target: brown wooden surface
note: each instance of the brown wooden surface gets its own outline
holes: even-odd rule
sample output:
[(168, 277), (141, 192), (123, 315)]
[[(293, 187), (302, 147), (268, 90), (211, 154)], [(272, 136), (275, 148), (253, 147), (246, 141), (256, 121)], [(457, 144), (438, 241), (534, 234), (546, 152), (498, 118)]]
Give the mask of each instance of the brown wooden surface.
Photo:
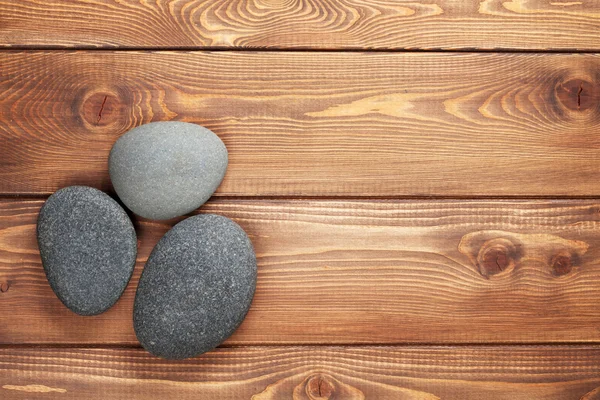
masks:
[[(151, 0), (0, 0), (0, 399), (218, 399), (583, 400), (600, 400), (600, 56), (600, 1), (569, 1), (533, 0)], [(217, 196), (199, 210), (230, 216), (248, 232), (256, 249), (259, 267), (257, 292), (246, 321), (220, 349), (186, 361), (164, 361), (141, 350), (132, 329), (132, 303), (143, 264), (155, 243), (176, 221), (156, 222), (134, 218), (139, 240), (138, 263), (132, 280), (117, 306), (97, 317), (79, 317), (67, 310), (53, 294), (43, 272), (35, 238), (36, 217), (46, 196), (62, 187), (80, 183), (111, 192), (106, 155), (119, 136), (134, 126), (161, 120), (182, 120), (208, 126), (225, 141), (231, 162)]]
[[(483, 343), (600, 342), (600, 247), (600, 201), (434, 201), (218, 200), (205, 205), (201, 210), (230, 216), (248, 232), (255, 247), (259, 263), (258, 288), (248, 317), (227, 344), (454, 343)], [(154, 245), (172, 224), (137, 220), (140, 247), (135, 276), (117, 306), (97, 317), (79, 317), (67, 310), (53, 294), (45, 278), (35, 243), (35, 223), (42, 200), (8, 200), (0, 202), (0, 281), (6, 290), (0, 294), (0, 343), (137, 344), (132, 327), (132, 303), (142, 265)]]
[(306, 0), (288, 1), (264, 0), (159, 0), (153, 1), (127, 0), (0, 0), (0, 46), (99, 47), (179, 47), (200, 48), (211, 47), (347, 49), (507, 49), (598, 50), (600, 46), (600, 3), (595, 0), (569, 1), (535, 0), (429, 0), (421, 1), (399, 0)]
[(173, 362), (156, 359), (140, 349), (64, 349), (12, 348), (0, 349), (0, 397), (14, 399), (81, 399), (86, 398), (133, 399), (233, 399), (272, 400), (276, 399), (313, 400), (339, 399), (346, 400), (374, 399), (383, 400), (596, 400), (600, 384), (600, 348), (595, 346), (484, 347), (249, 347), (220, 349), (191, 360)]
[(599, 162), (600, 156), (600, 58), (596, 55), (546, 54), (409, 54), (202, 52), (1, 52), (0, 61), (0, 193), (49, 193), (69, 184), (85, 184), (108, 190), (107, 157), (112, 145), (120, 135), (135, 126), (156, 120), (180, 120), (204, 124), (222, 137), (230, 151), (230, 165), (225, 179), (218, 191), (219, 195), (407, 196), (600, 196)]

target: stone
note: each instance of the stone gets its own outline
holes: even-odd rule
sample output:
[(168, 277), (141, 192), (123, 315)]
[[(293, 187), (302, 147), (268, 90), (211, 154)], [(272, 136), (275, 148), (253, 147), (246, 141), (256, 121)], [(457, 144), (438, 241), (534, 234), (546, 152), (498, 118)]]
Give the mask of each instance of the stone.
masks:
[(181, 359), (193, 357), (215, 348), (231, 335), (243, 321), (249, 309), (256, 287), (257, 268), (255, 254), (250, 240), (241, 227), (228, 218), (212, 214), (192, 216), (176, 225), (158, 242), (149, 257), (139, 282), (134, 304), (134, 328), (138, 339), (145, 349), (157, 356), (169, 359)]
[(43, 266), (50, 286), (64, 305), (74, 312), (81, 315), (95, 315), (104, 312), (117, 302), (128, 284), (134, 269), (137, 251), (137, 240), (134, 227), (128, 215), (120, 205), (108, 195), (94, 188), (82, 186), (72, 186), (61, 189), (50, 196), (41, 209), (37, 223), (37, 238)]
[(224, 178), (228, 162), (228, 154), (225, 146), (218, 136), (211, 131), (199, 125), (182, 122), (154, 122), (132, 129), (117, 140), (111, 151), (109, 159), (109, 170), (111, 181), (118, 196), (127, 207), (137, 215), (150, 219), (165, 220), (186, 214), (198, 208), (210, 198)]

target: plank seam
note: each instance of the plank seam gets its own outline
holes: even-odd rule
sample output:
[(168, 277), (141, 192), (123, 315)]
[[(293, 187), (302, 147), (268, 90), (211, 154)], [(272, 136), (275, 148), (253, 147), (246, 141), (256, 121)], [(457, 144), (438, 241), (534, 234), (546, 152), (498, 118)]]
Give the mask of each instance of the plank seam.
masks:
[(0, 46), (0, 52), (23, 51), (46, 51), (59, 52), (84, 51), (99, 52), (103, 51), (120, 52), (139, 52), (143, 51), (150, 52), (159, 51), (182, 52), (243, 52), (266, 53), (385, 53), (427, 53), (431, 54), (442, 53), (467, 53), (476, 54), (480, 53), (517, 54), (595, 54), (600, 53), (600, 49), (579, 49), (575, 48), (559, 49), (526, 49), (504, 48), (485, 49), (469, 48), (445, 49), (440, 48), (434, 49), (398, 49), (350, 48), (312, 48), (308, 47), (288, 48), (268, 48), (228, 47), (212, 46), (199, 47), (195, 46), (170, 46), (142, 47), (131, 46), (109, 47), (78, 46), (70, 47), (49, 45), (45, 46)]
[[(454, 195), (416, 196), (418, 195), (395, 196), (359, 196), (355, 195), (325, 196), (279, 195), (227, 195), (215, 194), (210, 198), (214, 200), (231, 201), (241, 200), (264, 201), (414, 201), (428, 201), (449, 200), (466, 201), (470, 200), (477, 201), (490, 201), (505, 200), (509, 201), (532, 200), (580, 201), (586, 201), (593, 200), (600, 201), (600, 195), (579, 196), (565, 196), (555, 195), (546, 196), (534, 195), (530, 196), (522, 195), (491, 196), (483, 195), (472, 195), (466, 196)], [(0, 200), (21, 200), (26, 201), (43, 200), (49, 197), (53, 193), (0, 193)], [(116, 197), (115, 192), (106, 192), (111, 196)]]
[[(394, 343), (296, 343), (263, 343), (220, 345), (216, 349), (257, 348), (294, 347), (299, 348), (325, 348), (330, 347), (341, 348), (345, 347), (362, 348), (387, 348), (391, 347), (402, 348), (426, 348), (430, 347), (443, 348), (499, 348), (503, 347), (520, 348), (554, 348), (558, 347), (579, 348), (589, 348), (600, 347), (600, 341), (595, 341), (591, 342), (544, 342), (522, 343), (484, 342), (462, 343), (440, 342), (422, 343), (418, 342)], [(108, 343), (87, 344), (79, 343), (5, 343), (0, 345), (0, 350), (5, 349), (34, 348), (46, 348), (93, 349), (104, 348), (109, 349), (142, 349), (141, 345), (122, 343), (124, 344)]]

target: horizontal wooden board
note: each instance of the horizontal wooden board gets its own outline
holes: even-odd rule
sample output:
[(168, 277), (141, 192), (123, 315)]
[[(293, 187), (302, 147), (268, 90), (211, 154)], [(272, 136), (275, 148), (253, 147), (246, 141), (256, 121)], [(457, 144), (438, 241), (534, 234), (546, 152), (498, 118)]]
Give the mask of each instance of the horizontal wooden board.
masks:
[(201, 48), (211, 47), (234, 48), (392, 49), (501, 49), (598, 50), (600, 46), (600, 5), (597, 1), (501, 0), (430, 0), (423, 2), (404, 0), (310, 0), (288, 1), (230, 0), (157, 0), (149, 2), (134, 0), (48, 0), (1, 0), (0, 5), (0, 46), (98, 47), (136, 47), (151, 48), (178, 47)]
[[(259, 264), (257, 292), (247, 319), (227, 343), (231, 345), (250, 344), (285, 344), (486, 343), (600, 342), (600, 203), (596, 201), (328, 201), (218, 200), (203, 206), (202, 211), (230, 216), (247, 231), (255, 247)], [(132, 305), (142, 265), (152, 248), (171, 224), (142, 220), (136, 221), (140, 250), (134, 278), (116, 307), (97, 317), (79, 317), (67, 310), (52, 293), (44, 275), (35, 241), (35, 221), (42, 201), (7, 200), (0, 202), (0, 343), (138, 344), (132, 328)]]
[(340, 399), (351, 400), (369, 399), (390, 400), (532, 400), (596, 400), (600, 394), (600, 350), (597, 346), (575, 347), (556, 346), (540, 347), (514, 347), (247, 347), (220, 349), (186, 361), (166, 361), (155, 358), (140, 349), (68, 349), (10, 348), (0, 349), (0, 397), (8, 399), (30, 399), (34, 396), (46, 399), (82, 398), (137, 399), (234, 399), (273, 400), (277, 399), (314, 400)]
[(85, 184), (108, 190), (107, 155), (119, 135), (140, 124), (160, 120), (179, 120), (200, 123), (215, 131), (225, 141), (230, 153), (230, 164), (226, 178), (218, 191), (219, 195), (330, 196), (600, 196), (600, 59), (597, 55), (481, 54), (234, 53), (126, 52), (2, 52), (0, 62), (0, 193), (50, 193), (67, 184)]

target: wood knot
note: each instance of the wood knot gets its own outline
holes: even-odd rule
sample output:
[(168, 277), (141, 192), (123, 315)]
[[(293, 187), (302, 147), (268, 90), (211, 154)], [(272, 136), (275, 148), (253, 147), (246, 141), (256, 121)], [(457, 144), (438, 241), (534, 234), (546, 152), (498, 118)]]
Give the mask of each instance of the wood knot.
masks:
[(82, 106), (81, 115), (84, 121), (91, 127), (107, 127), (122, 119), (124, 113), (126, 112), (124, 103), (114, 94), (106, 92), (97, 92), (87, 97), (84, 101)]
[(309, 376), (299, 385), (294, 389), (293, 396), (293, 400), (324, 400), (337, 399), (360, 400), (366, 399), (364, 395), (359, 389), (344, 383), (343, 383), (329, 375), (320, 373), (316, 373)]
[(0, 282), (0, 292), (3, 293), (7, 292), (9, 290), (10, 286), (11, 285), (7, 282)]
[(306, 385), (306, 392), (311, 399), (331, 399), (335, 391), (335, 386), (325, 376), (321, 375), (310, 377)]
[(554, 276), (563, 276), (570, 273), (573, 268), (573, 255), (563, 252), (558, 254), (553, 257), (550, 263), (551, 271)]
[(513, 270), (519, 266), (527, 264), (529, 268), (534, 265), (542, 268), (546, 274), (550, 270), (554, 276), (562, 276), (583, 265), (584, 257), (590, 245), (586, 242), (565, 238), (551, 234), (524, 234), (512, 232), (490, 230), (474, 232), (464, 235), (459, 243), (458, 250), (468, 257), (483, 277), (488, 278), (496, 275), (501, 276)]
[(501, 238), (485, 241), (481, 247), (477, 257), (477, 264), (480, 274), (487, 278), (513, 269), (516, 263), (517, 253), (515, 245), (511, 241)]
[[(331, 400), (335, 399), (354, 400), (365, 400), (365, 395), (361, 390), (351, 384), (355, 382), (364, 385), (364, 381), (351, 377), (346, 377), (346, 382), (324, 373), (318, 372), (313, 372), (300, 382), (302, 375), (293, 374), (270, 384), (261, 392), (252, 396), (252, 400), (271, 400), (282, 399), (305, 400)], [(371, 385), (377, 385), (378, 398), (393, 399), (436, 400), (440, 400), (438, 397), (430, 393), (415, 390), (396, 386), (380, 384), (371, 381)]]
[(556, 88), (558, 100), (568, 109), (574, 111), (584, 111), (589, 109), (595, 107), (600, 99), (600, 90), (597, 89), (596, 86), (587, 81), (579, 79), (572, 79), (568, 81), (560, 84)]

